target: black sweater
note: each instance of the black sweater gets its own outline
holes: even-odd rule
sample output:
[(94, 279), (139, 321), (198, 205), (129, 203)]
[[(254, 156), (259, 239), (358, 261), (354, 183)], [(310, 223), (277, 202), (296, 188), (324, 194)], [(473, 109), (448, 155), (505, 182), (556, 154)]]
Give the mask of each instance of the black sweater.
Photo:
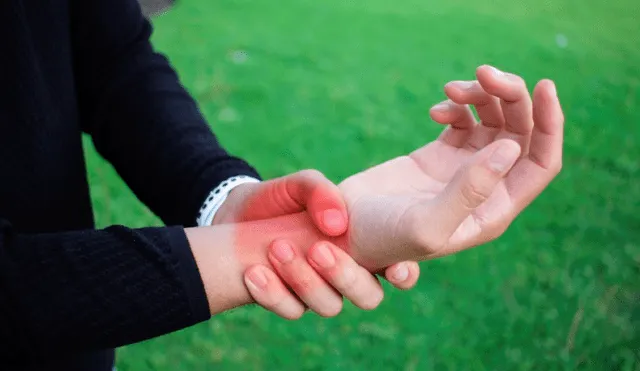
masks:
[[(151, 29), (136, 0), (0, 0), (0, 249), (0, 370), (110, 370), (113, 360), (112, 348), (175, 331), (209, 318), (208, 301), (182, 226), (194, 226), (199, 207), (210, 190), (226, 178), (240, 174), (258, 176), (247, 163), (224, 152), (206, 124), (195, 102), (180, 84), (168, 61), (153, 50), (149, 40)], [(91, 136), (98, 151), (112, 164), (141, 201), (171, 227), (136, 229), (117, 226), (95, 231), (81, 141), (83, 131)]]

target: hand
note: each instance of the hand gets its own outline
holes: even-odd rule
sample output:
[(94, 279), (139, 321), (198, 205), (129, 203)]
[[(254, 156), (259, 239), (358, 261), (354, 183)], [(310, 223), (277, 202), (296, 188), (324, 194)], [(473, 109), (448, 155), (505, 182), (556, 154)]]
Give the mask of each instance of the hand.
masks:
[[(323, 268), (306, 258), (300, 246), (293, 246), (291, 242), (281, 241), (270, 246), (270, 261), (279, 273), (280, 278), (268, 267), (260, 265), (250, 267), (245, 274), (247, 286), (257, 303), (283, 317), (291, 319), (298, 318), (303, 312), (304, 304), (322, 316), (330, 317), (338, 314), (343, 306), (336, 293), (341, 293), (356, 305), (364, 309), (374, 309), (382, 299), (382, 287), (372, 274), (358, 265), (353, 259), (334, 245), (327, 243), (336, 259), (336, 265), (331, 269)], [(213, 224), (235, 223), (268, 219), (304, 211), (308, 213), (318, 229), (327, 236), (336, 237), (345, 233), (348, 219), (345, 205), (338, 187), (317, 171), (307, 170), (261, 183), (244, 184), (233, 189), (213, 220)], [(416, 284), (419, 274), (419, 266), (414, 262), (402, 262), (390, 266), (384, 270), (385, 278), (398, 289), (409, 289)], [(294, 259), (281, 264), (274, 257), (279, 255), (283, 242), (293, 249)], [(299, 297), (284, 289), (286, 283)], [(342, 282), (352, 282), (347, 289), (340, 286)]]
[(339, 236), (345, 233), (348, 225), (348, 218), (345, 204), (339, 189), (319, 171), (313, 170), (305, 170), (286, 176), (259, 183), (249, 183), (240, 185), (232, 190), (216, 214), (212, 224), (236, 223), (268, 219), (295, 213), (306, 211), (309, 215), (318, 229), (328, 236)]
[[(289, 240), (275, 240), (269, 248), (268, 259), (278, 274), (259, 264), (248, 269), (245, 275), (245, 283), (252, 296), (260, 305), (286, 319), (296, 319), (301, 317), (307, 307), (324, 317), (331, 317), (339, 314), (343, 306), (342, 296), (346, 297), (356, 306), (365, 310), (375, 309), (383, 299), (383, 290), (377, 279), (364, 268), (359, 265), (342, 249), (326, 241), (317, 242), (304, 254), (302, 246), (296, 246)], [(408, 289), (414, 286), (419, 276), (419, 265), (415, 262), (399, 263), (386, 270), (385, 275), (394, 286), (401, 289)], [(288, 284), (289, 288), (279, 278)]]
[[(564, 117), (552, 81), (544, 80), (537, 84), (532, 101), (524, 81), (518, 76), (501, 72), (489, 66), (483, 66), (477, 69), (477, 81), (459, 81), (446, 84), (445, 91), (450, 100), (432, 107), (431, 116), (435, 121), (448, 126), (438, 139), (408, 155), (397, 158), (350, 177), (339, 185), (347, 204), (350, 220), (348, 251), (359, 263), (372, 269), (401, 260), (424, 260), (451, 254), (492, 240), (500, 236), (523, 209), (537, 197), (560, 171), (562, 162), (563, 130)], [(467, 104), (475, 106), (481, 123), (476, 121)]]

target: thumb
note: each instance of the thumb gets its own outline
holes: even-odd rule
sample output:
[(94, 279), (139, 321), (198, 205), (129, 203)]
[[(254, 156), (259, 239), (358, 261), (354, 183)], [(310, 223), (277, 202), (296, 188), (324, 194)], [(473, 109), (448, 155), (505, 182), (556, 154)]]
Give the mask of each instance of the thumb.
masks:
[(343, 199), (340, 189), (320, 172), (316, 170), (304, 170), (281, 179), (282, 189), (286, 196), (280, 199), (290, 199), (296, 207), (292, 207), (288, 212), (301, 211), (306, 209), (317, 228), (326, 235), (335, 237), (344, 234), (348, 226), (348, 221), (346, 205)]
[(508, 139), (503, 139), (494, 142), (474, 154), (465, 165), (459, 169), (445, 189), (435, 201), (435, 211), (434, 216), (437, 221), (439, 231), (446, 234), (447, 239), (456, 231), (466, 218), (470, 216), (472, 212), (490, 197), (496, 187), (514, 165), (521, 153), (521, 148), (515, 141)]

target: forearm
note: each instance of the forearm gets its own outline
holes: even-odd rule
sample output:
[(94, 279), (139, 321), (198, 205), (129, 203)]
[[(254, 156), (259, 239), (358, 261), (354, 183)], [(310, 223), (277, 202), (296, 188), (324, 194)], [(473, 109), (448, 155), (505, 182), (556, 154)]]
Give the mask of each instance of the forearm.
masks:
[(248, 266), (258, 263), (267, 264), (267, 247), (276, 238), (288, 238), (306, 249), (323, 237), (304, 212), (279, 218), (238, 224), (226, 224), (209, 227), (183, 229), (179, 227), (134, 229), (117, 226), (108, 229), (34, 235), (15, 234), (6, 222), (0, 230), (0, 328), (0, 342), (12, 345), (2, 351), (17, 355), (29, 349), (37, 354), (71, 352), (121, 346), (176, 331), (205, 320), (211, 315), (253, 302), (244, 285), (242, 276)]
[(342, 247), (346, 247), (345, 237), (337, 238), (328, 238), (316, 229), (307, 213), (298, 213), (277, 218), (236, 224), (227, 224), (204, 228), (189, 228), (185, 230), (188, 239), (202, 278), (209, 302), (210, 310), (212, 314), (220, 313), (236, 307), (251, 303), (252, 299), (244, 284), (243, 275), (246, 269), (251, 265), (258, 264), (270, 265), (267, 258), (267, 249), (270, 243), (277, 239), (287, 239), (305, 250), (309, 248), (316, 242), (322, 240), (329, 240)]

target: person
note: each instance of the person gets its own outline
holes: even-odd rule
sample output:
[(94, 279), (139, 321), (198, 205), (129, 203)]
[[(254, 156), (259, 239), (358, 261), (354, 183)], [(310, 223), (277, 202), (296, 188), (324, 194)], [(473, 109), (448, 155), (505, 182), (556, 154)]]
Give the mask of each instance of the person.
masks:
[[(0, 340), (4, 370), (110, 370), (114, 363), (114, 348), (186, 328), (227, 310), (255, 302), (286, 318), (298, 318), (306, 307), (326, 317), (340, 312), (342, 295), (364, 309), (376, 308), (383, 293), (373, 273), (381, 273), (398, 288), (411, 288), (419, 275), (417, 261), (447, 255), (497, 238), (560, 171), (563, 117), (553, 83), (545, 79), (536, 86), (533, 104), (521, 78), (484, 66), (477, 70), (478, 81), (453, 83), (445, 89), (451, 100), (432, 109), (433, 120), (449, 126), (439, 139), (416, 151), (354, 175), (335, 186), (318, 171), (304, 171), (264, 182), (250, 164), (224, 151), (165, 57), (154, 51), (149, 40), (151, 29), (136, 0), (61, 0), (35, 4), (14, 0), (0, 3), (0, 28), (4, 33), (5, 54), (0, 60), (0, 129), (0, 171), (6, 176), (0, 187)], [(162, 219), (166, 226), (133, 229), (118, 225), (95, 229), (82, 149), (82, 132), (89, 134), (100, 154), (111, 163), (140, 200)], [(482, 122), (477, 124), (467, 106), (475, 104)]]

